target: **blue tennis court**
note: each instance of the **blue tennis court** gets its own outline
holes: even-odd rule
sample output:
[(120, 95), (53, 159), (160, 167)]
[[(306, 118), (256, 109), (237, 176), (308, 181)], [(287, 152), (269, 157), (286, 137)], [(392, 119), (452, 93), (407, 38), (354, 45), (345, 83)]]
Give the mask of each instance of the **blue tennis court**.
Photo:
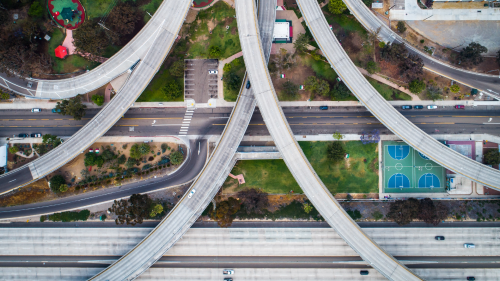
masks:
[(406, 175), (399, 173), (393, 175), (389, 178), (387, 187), (390, 188), (409, 188), (410, 186), (410, 182), (409, 178)]
[(408, 156), (410, 151), (410, 147), (407, 145), (390, 145), (386, 147), (389, 154), (393, 159), (397, 160), (401, 160), (405, 159)]
[(418, 181), (418, 188), (441, 188), (439, 177), (432, 173), (426, 173), (421, 176)]

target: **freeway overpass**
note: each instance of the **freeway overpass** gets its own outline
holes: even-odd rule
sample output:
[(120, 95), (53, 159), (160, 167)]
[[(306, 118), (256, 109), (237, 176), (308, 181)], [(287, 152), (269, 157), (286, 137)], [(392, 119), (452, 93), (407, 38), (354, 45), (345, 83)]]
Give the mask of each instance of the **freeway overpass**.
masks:
[(157, 31), (154, 40), (144, 57), (136, 67), (118, 94), (89, 122), (70, 138), (62, 144), (42, 157), (9, 173), (0, 176), (1, 182), (7, 182), (0, 193), (5, 193), (27, 184), (50, 173), (71, 160), (84, 151), (118, 121), (147, 86), (162, 64), (175, 40), (185, 18), (192, 1), (188, 0), (168, 0), (161, 5), (158, 11), (158, 15), (169, 15), (161, 20), (161, 24), (157, 26)]

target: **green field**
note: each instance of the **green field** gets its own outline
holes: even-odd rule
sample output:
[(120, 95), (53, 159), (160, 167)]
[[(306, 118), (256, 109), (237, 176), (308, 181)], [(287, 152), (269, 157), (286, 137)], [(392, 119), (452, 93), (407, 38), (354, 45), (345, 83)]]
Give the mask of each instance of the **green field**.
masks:
[[(332, 164), (326, 157), (326, 149), (329, 142), (299, 142), (300, 146), (316, 172), (332, 194), (341, 193), (378, 193), (378, 152), (376, 152), (377, 144), (370, 144), (364, 145), (359, 141), (349, 141), (344, 143), (347, 151), (350, 155), (348, 168), (346, 161), (336, 164)], [(243, 174), (245, 178), (246, 183), (236, 188), (235, 192), (250, 187), (262, 188), (264, 192), (273, 193), (288, 193), (291, 189), (296, 193), (302, 193), (300, 188), (286, 166), (283, 160), (248, 160), (244, 161), (239, 161), (231, 173), (234, 175)], [(228, 177), (224, 185), (226, 189), (237, 181)]]
[(91, 69), (95, 67), (101, 63), (93, 62), (89, 61), (78, 55), (72, 55), (68, 56), (64, 59), (56, 58), (54, 50), (64, 41), (65, 35), (60, 28), (56, 28), (51, 35), (51, 39), (49, 43), (48, 51), (54, 62), (53, 68), (54, 72), (58, 74), (67, 73), (71, 73), (80, 70), (87, 69)]
[[(232, 66), (231, 71), (235, 73), (241, 78), (243, 84), (243, 81), (246, 69), (243, 57), (241, 57), (232, 61), (231, 64)], [(224, 100), (232, 102), (236, 101), (237, 98), (239, 93), (240, 87), (236, 90), (232, 90), (227, 88), (226, 82), (224, 81), (223, 83), (224, 87), (223, 91), (224, 95)], [(235, 63), (238, 59), (239, 63)]]
[(365, 77), (374, 88), (387, 100), (411, 100), (411, 96), (405, 93), (400, 91), (380, 82), (373, 79), (369, 77)]
[(110, 9), (112, 7), (115, 5), (116, 1), (112, 0), (80, 0), (81, 4), (84, 6), (87, 18), (86, 20), (95, 18), (105, 16)]
[(169, 82), (175, 80), (180, 85), (183, 90), (184, 88), (184, 82), (183, 77), (177, 78), (171, 76), (168, 70), (170, 65), (164, 63), (154, 77), (147, 87), (139, 97), (136, 102), (161, 102), (166, 101), (164, 102), (184, 101), (184, 95), (182, 95), (178, 99), (172, 100), (168, 99), (165, 95), (163, 91), (163, 87)]
[[(140, 10), (145, 11), (143, 12), (149, 12), (152, 16), (163, 2), (162, 0), (151, 0), (150, 2), (141, 6), (140, 5)], [(151, 17), (146, 13), (145, 13), (144, 18), (144, 22), (147, 23)]]

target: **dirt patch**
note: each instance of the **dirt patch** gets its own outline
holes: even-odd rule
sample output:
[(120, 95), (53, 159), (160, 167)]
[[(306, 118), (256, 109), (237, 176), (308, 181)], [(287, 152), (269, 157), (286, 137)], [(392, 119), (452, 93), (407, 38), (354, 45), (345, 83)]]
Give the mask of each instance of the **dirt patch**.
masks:
[(50, 189), (48, 183), (44, 178), (21, 188), (17, 190), (4, 195), (0, 197), (0, 207), (6, 207), (18, 205), (34, 203), (41, 199), (47, 200), (53, 198), (58, 198)]
[(190, 40), (191, 44), (192, 43), (203, 41), (207, 41), (208, 40), (208, 36), (206, 35), (201, 35), (203, 36), (198, 36), (195, 41)]
[(199, 10), (196, 10), (190, 9), (188, 12), (185, 22), (186, 23), (191, 23), (195, 21), (196, 19), (197, 13), (198, 15)]
[[(432, 72), (424, 71), (424, 74), (422, 78), (428, 84), (432, 83), (436, 85), (443, 90), (443, 99), (448, 100), (474, 100), (474, 96), (470, 95), (472, 89), (471, 88), (458, 83), (453, 83), (460, 86), (460, 90), (456, 93), (452, 93), (449, 89), (451, 85), (451, 81), (447, 78), (438, 75)], [(423, 100), (427, 100), (425, 91), (421, 93), (420, 92), (419, 97)]]
[[(315, 74), (314, 70), (310, 67), (304, 64), (303, 58), (296, 56), (296, 66), (293, 67), (284, 71), (286, 75), (285, 79), (279, 78), (275, 76), (277, 75), (272, 75), (272, 81), (275, 88), (276, 93), (280, 96), (280, 92), (284, 89), (282, 84), (288, 80), (292, 81), (295, 85), (304, 85), (305, 80), (310, 76), (314, 76)], [(299, 90), (299, 95), (298, 100), (304, 101), (309, 99), (310, 93), (304, 90)], [(315, 101), (324, 97), (317, 97), (320, 95), (316, 95)], [(271, 55), (270, 61), (272, 61), (275, 55)]]
[(208, 30), (211, 31), (214, 29), (217, 24), (215, 20), (211, 20), (207, 22)]

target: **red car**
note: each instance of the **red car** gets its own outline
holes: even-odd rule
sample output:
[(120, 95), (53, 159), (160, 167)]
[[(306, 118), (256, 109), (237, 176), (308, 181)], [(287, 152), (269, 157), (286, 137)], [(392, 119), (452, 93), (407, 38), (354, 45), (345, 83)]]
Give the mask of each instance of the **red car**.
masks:
[(464, 105), (456, 105), (455, 108), (458, 109), (465, 109)]

